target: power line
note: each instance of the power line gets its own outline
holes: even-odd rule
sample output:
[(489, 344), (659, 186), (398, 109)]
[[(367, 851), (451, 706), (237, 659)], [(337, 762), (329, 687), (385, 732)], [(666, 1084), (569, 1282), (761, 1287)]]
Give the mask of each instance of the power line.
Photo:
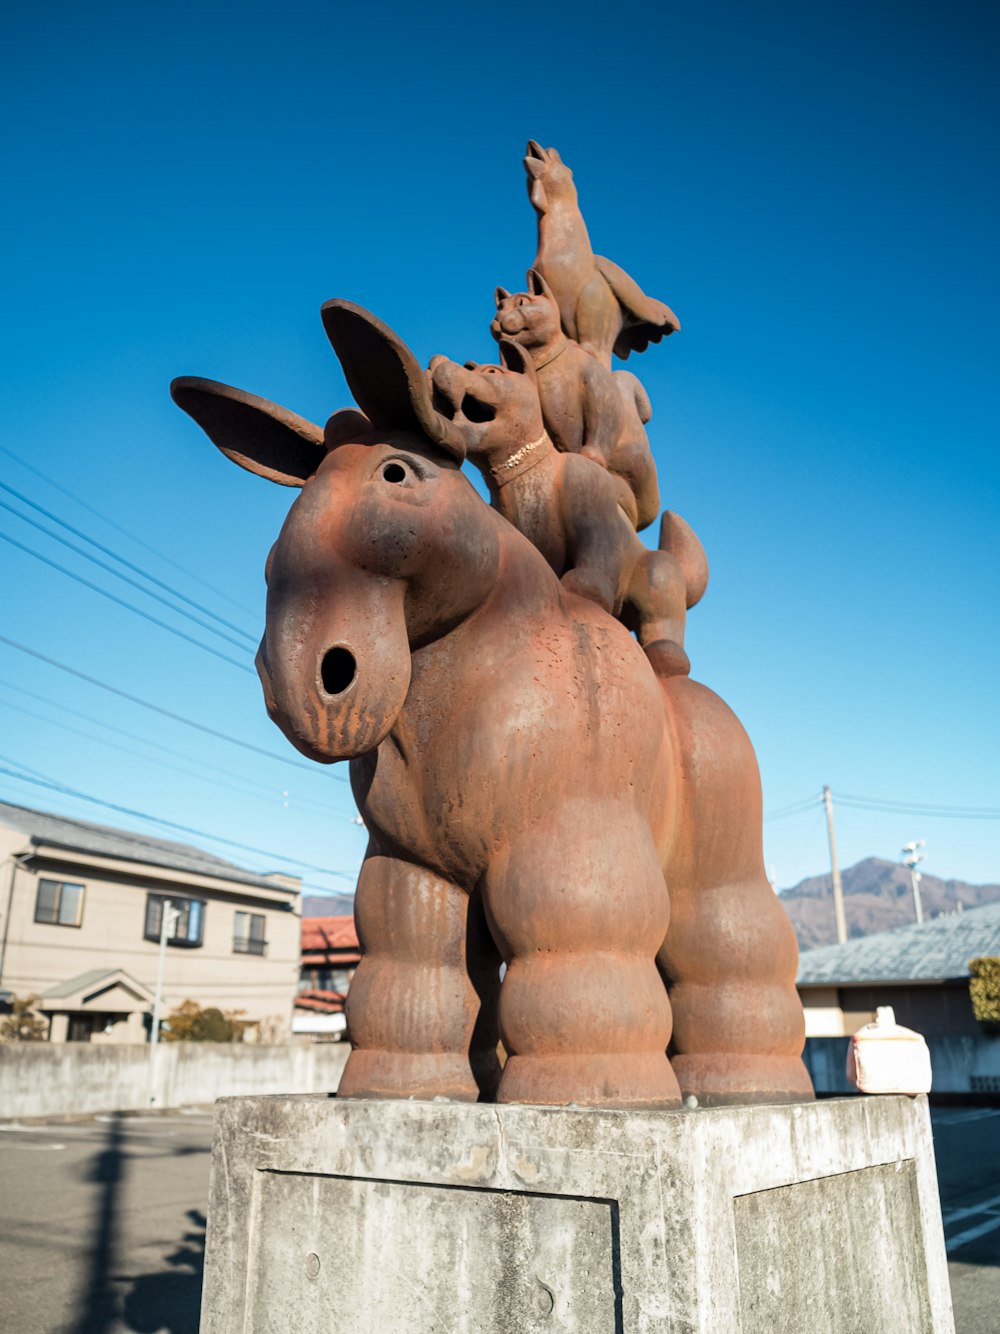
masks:
[[(231, 783), (237, 777), (228, 770), (182, 751), (116, 726), (83, 711), (74, 709), (0, 677), (0, 686), (26, 696), (68, 715), (94, 724), (98, 727), (184, 761), (208, 772), (219, 775)], [(310, 809), (319, 814), (328, 816), (331, 812), (330, 806), (297, 796), (292, 799), (297, 808)], [(238, 782), (273, 797), (275, 785), (240, 776)], [(1, 701), (7, 708), (15, 708), (53, 726), (65, 726), (52, 719), (12, 704), (8, 701)], [(114, 744), (79, 730), (79, 734), (105, 745)], [(152, 758), (120, 747), (124, 750), (152, 763), (157, 763)]]
[[(938, 803), (923, 803), (901, 802), (834, 792), (837, 802), (853, 808), (902, 814), (925, 815), (933, 818), (1000, 819), (1000, 808), (963, 806), (951, 806)], [(773, 811), (766, 812), (763, 817), (765, 821), (781, 819), (808, 811), (823, 800), (817, 796), (804, 799)]]
[(766, 812), (762, 818), (766, 821), (781, 819), (805, 812), (812, 809), (823, 799), (819, 796), (812, 796), (770, 812)]
[[(22, 513), (1, 499), (0, 507), (23, 522), (30, 525), (50, 539), (59, 543), (79, 556), (126, 583), (144, 595), (153, 599), (169, 609), (173, 613), (184, 617), (200, 627), (218, 636), (239, 649), (245, 649), (248, 644), (253, 646), (255, 637), (233, 625), (229, 627), (242, 637), (242, 642), (223, 630), (218, 629), (211, 621), (195, 615), (181, 607), (174, 605), (169, 599), (152, 589), (145, 587), (142, 583), (117, 569), (112, 565), (93, 555), (75, 543), (68, 540), (28, 515)], [(214, 616), (214, 614), (196, 603), (191, 603), (211, 618), (219, 620), (221, 624), (229, 626), (228, 622)], [(173, 595), (187, 602), (192, 601), (170, 589)], [(0, 488), (11, 491), (3, 482), (0, 482)], [(117, 560), (123, 560), (111, 553), (112, 557)], [(70, 528), (70, 531), (77, 532), (77, 530)], [(55, 519), (59, 524), (63, 521)], [(131, 563), (122, 561), (125, 565)], [(42, 507), (34, 506), (37, 510)], [(88, 541), (92, 540), (83, 535)], [(48, 514), (43, 509), (42, 513)], [(160, 585), (167, 588), (165, 584)]]
[[(0, 642), (57, 669), (110, 693), (203, 733), (228, 742), (245, 750), (305, 771), (315, 773), (314, 766), (293, 758), (275, 753), (190, 719), (108, 684), (0, 634)], [(349, 779), (335, 772), (330, 775), (334, 780), (347, 783)]]
[[(36, 711), (3, 699), (0, 706), (37, 719), (59, 728), (61, 734), (67, 732), (155, 765), (160, 770), (171, 770), (203, 783), (211, 783), (215, 789), (224, 788), (247, 798), (260, 801), (275, 800), (275, 790), (262, 784), (248, 785), (238, 780), (222, 782), (219, 778), (206, 774), (200, 774), (194, 769), (162, 759), (153, 759), (132, 747), (101, 737), (65, 722), (57, 722)], [(252, 788), (263, 788), (267, 796)]]
[(823, 819), (823, 806), (821, 802), (817, 801), (814, 808), (814, 818), (811, 822), (799, 848), (791, 859), (792, 870), (787, 873), (792, 880), (792, 885), (786, 885), (785, 888), (791, 888), (797, 882), (795, 878), (799, 873), (807, 846), (811, 843), (820, 827)]
[(0, 538), (29, 555), (120, 606), (239, 669), (253, 674), (253, 670), (244, 663), (232, 658), (155, 616), (138, 608), (63, 566), (4, 533), (0, 532)]
[(975, 819), (1000, 819), (1000, 808), (957, 806), (949, 806), (938, 804), (907, 803), (853, 795), (836, 793), (837, 801), (854, 808), (888, 813), (909, 814), (934, 818)]
[[(355, 879), (353, 875), (314, 864), (293, 856), (273, 852), (233, 840), (95, 797), (48, 778), (30, 776), (27, 772), (18, 772), (0, 764), (0, 774), (63, 794), (88, 803), (142, 820), (157, 826), (180, 832), (282, 862), (288, 862), (325, 875), (346, 879), (353, 883)], [(1, 755), (0, 760), (5, 760), (22, 768), (20, 762)]]
[(248, 615), (253, 616), (253, 612), (228, 594), (213, 585), (152, 545), (89, 503), (33, 465), (0, 444), (0, 451), (27, 471), (42, 479), (48, 485), (100, 520), (181, 573), (231, 604)]

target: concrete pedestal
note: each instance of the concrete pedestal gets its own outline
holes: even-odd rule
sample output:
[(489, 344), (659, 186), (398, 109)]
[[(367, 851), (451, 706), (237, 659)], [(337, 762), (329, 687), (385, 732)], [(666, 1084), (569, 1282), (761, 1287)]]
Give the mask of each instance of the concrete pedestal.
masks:
[(665, 1113), (463, 1105), (444, 1102), (369, 1102), (304, 1096), (230, 1099), (217, 1105), (201, 1334), (525, 1334), (557, 1330), (583, 1334), (655, 1331), (694, 1334), (952, 1334), (953, 1321), (926, 1100), (897, 1097)]

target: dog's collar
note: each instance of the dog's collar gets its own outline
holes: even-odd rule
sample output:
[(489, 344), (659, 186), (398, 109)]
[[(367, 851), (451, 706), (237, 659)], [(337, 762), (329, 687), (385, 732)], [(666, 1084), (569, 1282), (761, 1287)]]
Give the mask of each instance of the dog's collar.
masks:
[[(501, 486), (526, 472), (540, 461), (554, 448), (547, 433), (543, 430), (542, 434), (535, 440), (517, 449), (503, 462), (489, 467), (490, 474), (496, 486)], [(542, 448), (546, 444), (550, 445), (548, 451)]]

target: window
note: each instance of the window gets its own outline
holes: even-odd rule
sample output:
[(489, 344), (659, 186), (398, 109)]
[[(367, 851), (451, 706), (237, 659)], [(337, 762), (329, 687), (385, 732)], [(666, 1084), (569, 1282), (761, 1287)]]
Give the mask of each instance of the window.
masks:
[(310, 990), (331, 991), (341, 994), (347, 993), (355, 970), (353, 966), (341, 968), (331, 967), (305, 969), (300, 976), (300, 991)]
[(175, 946), (196, 947), (202, 944), (205, 901), (170, 895), (157, 895), (149, 894), (147, 898), (144, 935), (145, 939), (159, 942), (164, 904), (168, 900), (177, 916), (173, 932), (167, 936), (167, 943)]
[(239, 911), (235, 912), (234, 936), (234, 952), (261, 955), (266, 951), (265, 929), (266, 919), (264, 914), (260, 914)]
[(35, 914), (35, 922), (76, 927), (81, 926), (84, 894), (84, 886), (80, 884), (65, 883), (41, 878), (38, 887)]

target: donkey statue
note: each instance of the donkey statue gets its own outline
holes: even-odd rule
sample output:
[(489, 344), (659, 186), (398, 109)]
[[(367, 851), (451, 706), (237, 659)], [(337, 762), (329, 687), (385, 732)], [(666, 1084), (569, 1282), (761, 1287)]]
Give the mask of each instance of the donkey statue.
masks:
[(433, 408), (425, 374), (398, 336), (361, 308), (335, 300), (322, 309), (325, 326), (360, 410), (336, 412), (324, 429), (270, 402), (208, 380), (175, 380), (172, 395), (232, 460), (271, 481), (301, 488), (269, 558), (266, 627), (257, 662), (269, 714), (299, 751), (323, 763), (349, 758), (353, 791), (371, 838), (357, 888), (356, 917), (363, 954), (347, 1003), (352, 1049), (339, 1095), (669, 1108), (692, 1094), (703, 1104), (809, 1099), (814, 1095), (800, 1056), (804, 1026), (795, 988), (797, 943), (762, 869), (760, 785), (753, 750), (737, 719), (713, 693), (684, 675), (657, 677), (636, 639), (598, 603), (566, 586), (533, 543), (481, 499), (462, 471), (464, 436)]

